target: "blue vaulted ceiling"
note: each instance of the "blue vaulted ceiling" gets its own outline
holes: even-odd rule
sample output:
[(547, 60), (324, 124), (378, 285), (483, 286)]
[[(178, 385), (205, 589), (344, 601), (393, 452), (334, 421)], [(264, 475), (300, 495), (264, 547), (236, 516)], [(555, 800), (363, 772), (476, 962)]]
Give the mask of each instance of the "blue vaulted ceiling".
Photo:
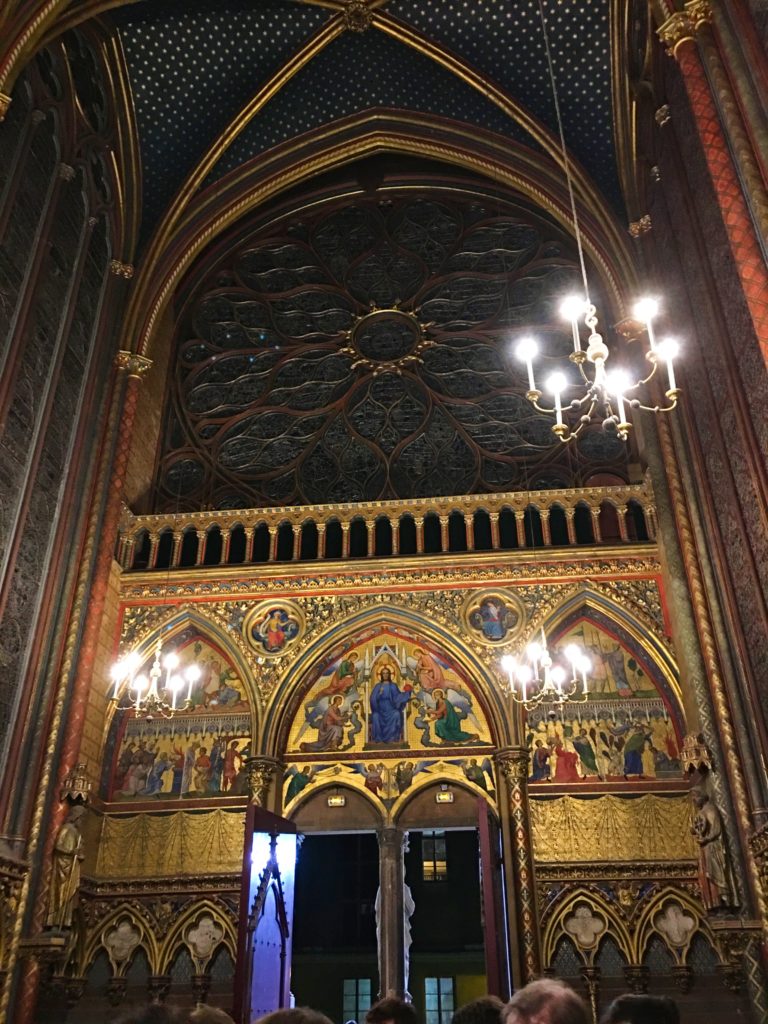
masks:
[[(239, 111), (306, 41), (338, 13), (313, 3), (290, 0), (146, 0), (113, 11), (126, 56), (140, 139), (144, 197), (142, 233), (145, 242), (182, 182)], [(524, 130), (487, 97), (425, 55), (372, 27), (364, 33), (346, 32), (318, 54), (269, 101), (218, 162), (207, 183), (291, 137), (370, 107), (386, 107), (435, 114), (495, 132), (515, 145), (535, 145)], [(555, 131), (554, 109), (546, 68), (536, 0), (391, 0), (377, 8), (466, 62)], [(615, 208), (622, 208), (613, 139), (609, 0), (544, 0), (568, 145)]]

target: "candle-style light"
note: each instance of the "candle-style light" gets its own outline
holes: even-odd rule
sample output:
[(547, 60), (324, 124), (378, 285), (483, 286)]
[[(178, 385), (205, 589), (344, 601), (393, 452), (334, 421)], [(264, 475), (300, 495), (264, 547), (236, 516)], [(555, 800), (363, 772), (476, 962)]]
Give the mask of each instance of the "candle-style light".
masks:
[[(154, 652), (154, 658), (149, 674), (136, 674), (144, 661), (137, 651), (131, 652), (113, 666), (110, 674), (114, 685), (111, 694), (111, 701), (119, 708), (132, 709), (136, 715), (143, 715), (149, 718), (156, 716), (170, 718), (179, 711), (188, 710), (192, 705), (191, 701), (193, 685), (200, 678), (201, 672), (199, 667), (193, 663), (186, 668), (183, 676), (176, 671), (181, 663), (177, 652), (171, 651), (162, 657), (162, 638), (158, 638)], [(183, 704), (179, 704), (180, 693), (186, 680), (188, 684), (187, 697)], [(123, 701), (124, 694), (128, 698)]]
[(545, 632), (542, 627), (540, 641), (531, 641), (519, 659), (508, 653), (501, 658), (503, 688), (510, 699), (530, 710), (542, 705), (562, 706), (567, 703), (585, 703), (589, 695), (589, 674), (592, 665), (582, 648), (575, 644), (569, 644), (562, 653), (565, 660), (554, 661), (548, 649)]
[[(560, 315), (570, 324), (573, 348), (569, 358), (576, 370), (563, 388), (550, 390), (555, 397), (552, 407), (539, 404), (543, 393), (535, 386), (534, 361), (538, 353), (536, 338), (526, 337), (518, 341), (515, 354), (526, 366), (528, 381), (527, 398), (537, 411), (554, 416), (553, 432), (564, 444), (577, 438), (590, 423), (600, 422), (604, 430), (613, 432), (625, 442), (631, 432), (630, 410), (643, 410), (654, 413), (670, 412), (675, 408), (680, 394), (675, 378), (673, 362), (678, 350), (677, 345), (656, 342), (655, 326), (660, 310), (658, 301), (652, 297), (641, 298), (633, 307), (633, 314), (647, 339), (646, 359), (650, 365), (650, 372), (642, 379), (626, 378), (626, 385), (619, 390), (611, 386), (606, 371), (606, 364), (612, 352), (598, 329), (597, 311), (591, 297), (574, 188), (543, 4), (539, 2), (539, 13), (553, 102), (561, 146), (561, 161), (566, 181), (583, 289), (582, 293), (565, 296), (560, 306)], [(645, 397), (647, 387), (657, 373), (659, 357), (665, 362), (669, 385), (665, 392), (667, 404), (655, 404)], [(566, 386), (573, 397), (567, 402), (562, 401)]]

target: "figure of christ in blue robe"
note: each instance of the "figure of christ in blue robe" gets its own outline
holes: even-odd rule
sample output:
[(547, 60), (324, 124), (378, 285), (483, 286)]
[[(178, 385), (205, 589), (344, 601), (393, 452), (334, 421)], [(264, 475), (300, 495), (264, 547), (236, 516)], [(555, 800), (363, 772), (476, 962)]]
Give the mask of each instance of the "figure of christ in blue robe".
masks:
[(390, 669), (381, 669), (380, 679), (373, 688), (370, 698), (371, 711), (370, 732), (369, 741), (376, 743), (401, 743), (404, 737), (404, 708), (412, 698), (411, 690), (400, 691), (397, 685), (391, 679)]

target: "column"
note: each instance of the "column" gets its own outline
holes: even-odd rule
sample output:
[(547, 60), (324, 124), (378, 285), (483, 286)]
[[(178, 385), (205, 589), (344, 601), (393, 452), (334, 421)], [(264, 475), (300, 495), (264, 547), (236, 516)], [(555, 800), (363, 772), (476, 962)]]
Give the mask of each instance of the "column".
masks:
[(367, 557), (370, 558), (374, 557), (375, 553), (375, 521), (373, 520), (366, 521), (367, 535)]
[(627, 521), (628, 508), (627, 504), (617, 507), (618, 526), (621, 540), (626, 543), (629, 539)]
[(268, 525), (269, 539), (269, 553), (268, 560), (271, 562), (276, 561), (277, 557), (277, 547), (278, 527), (275, 525)]
[(301, 540), (301, 526), (297, 524), (292, 524), (293, 542), (292, 557), (294, 561), (299, 560), (300, 556)]
[(695, 41), (697, 28), (709, 18), (697, 16), (691, 10), (675, 12), (659, 28), (657, 33), (678, 63), (699, 135), (723, 222), (755, 333), (758, 339), (764, 361), (768, 366), (768, 272), (728, 142), (725, 137), (714, 97)]
[(253, 560), (253, 552), (255, 540), (256, 526), (252, 525), (246, 528), (246, 543), (244, 561), (246, 563), (251, 563)]
[(418, 554), (422, 554), (424, 551), (424, 516), (415, 516), (414, 520), (416, 532), (416, 550)]
[(205, 556), (207, 537), (207, 531), (204, 529), (197, 529), (196, 534), (198, 543), (195, 564), (199, 566), (203, 564)]
[(512, 971), (522, 978), (524, 984), (540, 974), (540, 952), (533, 856), (527, 786), (530, 752), (524, 747), (510, 747), (497, 751), (496, 760), (500, 775), (504, 780), (509, 811), (512, 863), (507, 873), (507, 885), (513, 888), (516, 920), (509, 922), (510, 930), (515, 932), (519, 951), (519, 971)]
[(592, 522), (594, 540), (595, 544), (600, 544), (602, 541), (602, 536), (599, 519), (600, 515), (600, 508), (591, 508), (590, 511)]
[(467, 549), (470, 552), (475, 550), (474, 529), (474, 517), (473, 513), (465, 513), (464, 515)]
[(545, 546), (551, 546), (552, 542), (551, 538), (550, 521), (550, 509), (543, 509), (539, 512), (542, 531), (543, 542)]
[(222, 541), (221, 546), (220, 565), (226, 565), (229, 560), (229, 555), (231, 540), (231, 527), (223, 528), (221, 532)]
[(318, 559), (325, 559), (326, 547), (326, 523), (317, 523), (318, 539)]
[(341, 522), (342, 538), (342, 558), (349, 558), (350, 539), (349, 537), (350, 527), (350, 522)]
[(527, 545), (526, 541), (525, 520), (525, 511), (515, 511), (515, 518), (518, 546), (524, 549)]
[(389, 826), (379, 830), (379, 886), (377, 924), (379, 955), (379, 998), (394, 996), (401, 998), (405, 997), (405, 965), (403, 901), (404, 869), (404, 848), (405, 832), (393, 826)]
[(577, 543), (575, 527), (575, 508), (567, 508), (565, 511), (568, 540), (569, 544), (574, 545)]
[(392, 542), (392, 552), (393, 556), (397, 556), (399, 553), (400, 518), (396, 518), (391, 520)]
[(128, 569), (132, 568), (135, 551), (135, 536), (125, 537), (123, 544), (121, 564), (123, 569)]
[(148, 560), (148, 569), (156, 569), (159, 543), (159, 535), (156, 533), (150, 533), (150, 544)]
[(173, 544), (171, 560), (171, 565), (174, 569), (179, 566), (181, 554), (181, 550), (183, 541), (183, 533), (179, 530), (174, 530), (173, 535)]
[(439, 517), (441, 541), (441, 548), (442, 552), (449, 552), (449, 517), (446, 515), (440, 515)]
[(491, 531), (492, 546), (493, 550), (498, 550), (500, 545), (499, 524), (499, 512), (491, 512), (489, 515)]

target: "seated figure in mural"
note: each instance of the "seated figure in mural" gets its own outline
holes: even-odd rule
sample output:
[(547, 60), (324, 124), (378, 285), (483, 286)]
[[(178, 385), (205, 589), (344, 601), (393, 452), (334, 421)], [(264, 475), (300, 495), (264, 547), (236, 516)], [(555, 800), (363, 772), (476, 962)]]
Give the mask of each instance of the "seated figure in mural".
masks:
[(373, 743), (402, 743), (404, 739), (404, 709), (412, 697), (412, 687), (407, 683), (402, 691), (392, 679), (390, 667), (383, 667), (380, 671), (378, 681), (373, 688), (370, 697), (371, 716), (369, 741)]
[(435, 733), (445, 743), (463, 743), (476, 740), (478, 734), (464, 732), (461, 727), (461, 720), (453, 704), (447, 700), (443, 690), (437, 688), (433, 693), (436, 707), (427, 714), (435, 724)]
[(312, 703), (315, 703), (324, 697), (333, 697), (340, 694), (345, 695), (356, 683), (356, 664), (359, 659), (358, 652), (352, 651), (341, 660), (335, 670), (329, 683), (314, 694)]
[(349, 720), (349, 713), (342, 710), (343, 699), (342, 695), (338, 694), (332, 698), (317, 727), (318, 731), (318, 739), (313, 742), (304, 742), (300, 744), (300, 749), (305, 752), (335, 751), (339, 749), (344, 739), (344, 728)]

